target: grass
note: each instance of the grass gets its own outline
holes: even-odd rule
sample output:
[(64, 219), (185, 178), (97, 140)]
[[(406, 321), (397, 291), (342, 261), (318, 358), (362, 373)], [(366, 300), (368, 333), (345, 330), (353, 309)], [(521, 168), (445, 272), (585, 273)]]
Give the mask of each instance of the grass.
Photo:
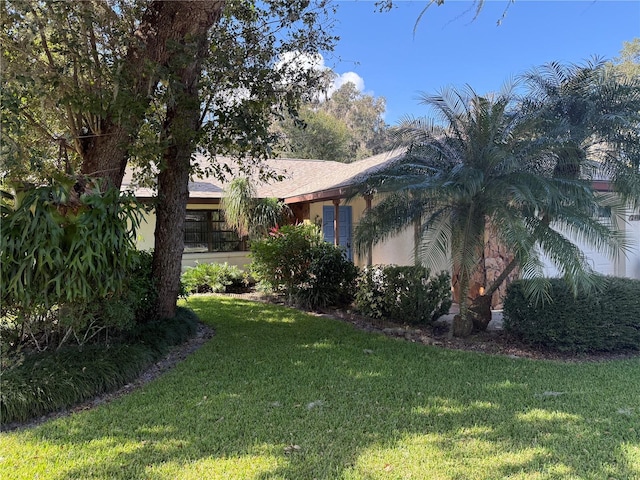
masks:
[(516, 359), (440, 349), (355, 331), (350, 325), (280, 307), (213, 297), (200, 297), (188, 301), (199, 317), (216, 327), (216, 337), (172, 371), (138, 391), (107, 405), (23, 431), (4, 433), (0, 436), (0, 478), (91, 479), (357, 479), (640, 479), (640, 359), (596, 363), (572, 364)]

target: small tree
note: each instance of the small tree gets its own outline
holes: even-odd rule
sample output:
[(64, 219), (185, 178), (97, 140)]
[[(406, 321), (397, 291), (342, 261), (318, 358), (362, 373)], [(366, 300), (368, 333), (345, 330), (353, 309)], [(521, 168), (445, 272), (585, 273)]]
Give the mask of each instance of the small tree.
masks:
[[(424, 96), (422, 101), (436, 113), (434, 119), (406, 118), (398, 129), (399, 137), (410, 147), (407, 155), (387, 168), (377, 172), (362, 185), (362, 190), (374, 188), (389, 193), (379, 204), (367, 213), (355, 231), (356, 247), (361, 251), (422, 219), (419, 260), (432, 266), (451, 258), (454, 276), (459, 285), (460, 315), (455, 318), (453, 331), (461, 335), (469, 334), (474, 326), (486, 329), (490, 313), (488, 299), (518, 265), (526, 275), (537, 277), (539, 281), (530, 283), (530, 294), (541, 300), (549, 286), (543, 278), (542, 251), (554, 262), (575, 292), (580, 287), (589, 288), (598, 282), (582, 251), (567, 235), (553, 227), (561, 224), (589, 244), (614, 257), (625, 246), (621, 235), (611, 226), (599, 223), (593, 214), (605, 205), (620, 213), (624, 206), (613, 194), (600, 194), (594, 190), (590, 179), (596, 164), (610, 174), (613, 185), (622, 198), (637, 202), (640, 197), (640, 175), (638, 171), (638, 85), (619, 85), (606, 78), (601, 64), (564, 69), (554, 64), (542, 74), (529, 75), (529, 84), (539, 88), (522, 100), (511, 88), (492, 96), (481, 96), (472, 90), (446, 90), (440, 95)], [(513, 259), (490, 285), (481, 285), (486, 291), (475, 298), (468, 298), (476, 272), (485, 270), (484, 239), (489, 227), (499, 242), (510, 247)]]
[(225, 191), (225, 195), (222, 200), (221, 207), (224, 211), (225, 220), (228, 226), (236, 230), (241, 237), (248, 237), (252, 239), (264, 238), (270, 230), (288, 222), (292, 216), (291, 210), (285, 203), (275, 198), (256, 199), (255, 188), (250, 179), (243, 177), (238, 177), (231, 182)]

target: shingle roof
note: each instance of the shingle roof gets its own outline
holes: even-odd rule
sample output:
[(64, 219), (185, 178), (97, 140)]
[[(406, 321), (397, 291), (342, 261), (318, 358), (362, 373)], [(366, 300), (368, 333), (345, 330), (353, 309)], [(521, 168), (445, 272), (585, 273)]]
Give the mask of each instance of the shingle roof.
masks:
[[(271, 169), (274, 173), (285, 176), (283, 180), (278, 182), (274, 180), (268, 183), (256, 183), (257, 196), (261, 198), (274, 197), (282, 199), (291, 199), (303, 197), (307, 195), (335, 194), (335, 191), (348, 186), (365, 176), (401, 157), (405, 150), (396, 150), (369, 157), (349, 164), (331, 161), (298, 159), (272, 159), (265, 162), (267, 168)], [(229, 182), (222, 182), (215, 178), (193, 178), (189, 184), (190, 200), (223, 198), (225, 185)], [(123, 189), (132, 189), (138, 198), (149, 198), (153, 196), (153, 190), (149, 188), (137, 187), (133, 180), (133, 171), (128, 169), (123, 182)], [(203, 167), (208, 164), (210, 160), (199, 156), (198, 161)], [(229, 159), (220, 159), (219, 162), (225, 162), (233, 168), (233, 162)]]

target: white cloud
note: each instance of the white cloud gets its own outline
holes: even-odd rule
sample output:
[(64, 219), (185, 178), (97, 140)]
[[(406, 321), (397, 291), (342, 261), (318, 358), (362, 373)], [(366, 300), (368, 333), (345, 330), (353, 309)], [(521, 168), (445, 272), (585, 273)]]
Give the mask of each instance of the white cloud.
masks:
[(345, 73), (337, 75), (329, 89), (328, 96), (330, 97), (333, 92), (338, 89), (342, 86), (347, 83), (352, 83), (360, 93), (364, 91), (364, 80), (361, 76), (354, 72), (345, 72)]
[[(305, 71), (311, 69), (333, 71), (325, 65), (323, 56), (319, 54), (313, 55), (301, 52), (287, 52), (280, 56), (280, 60), (276, 64), (276, 68), (285, 69), (289, 78), (293, 79), (296, 71)], [(359, 92), (363, 92), (365, 84), (363, 78), (355, 72), (350, 71), (340, 74), (333, 72), (335, 76), (327, 92), (326, 97), (330, 98), (333, 93), (343, 85), (350, 82), (354, 84), (356, 88)]]

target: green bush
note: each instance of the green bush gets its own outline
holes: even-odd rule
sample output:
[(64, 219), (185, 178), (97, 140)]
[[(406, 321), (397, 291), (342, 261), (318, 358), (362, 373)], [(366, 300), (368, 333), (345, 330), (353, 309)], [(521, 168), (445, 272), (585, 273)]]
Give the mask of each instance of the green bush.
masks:
[(135, 330), (129, 332), (125, 339), (126, 343), (131, 344), (139, 344), (147, 346), (158, 355), (163, 354), (169, 347), (181, 344), (196, 333), (199, 321), (198, 317), (192, 311), (185, 308), (177, 307), (176, 316), (170, 319), (155, 320), (138, 326)]
[(551, 301), (535, 304), (526, 295), (527, 288), (526, 281), (513, 282), (508, 288), (504, 306), (504, 329), (528, 344), (569, 352), (612, 352), (630, 350), (640, 350), (640, 280), (621, 278), (605, 277), (602, 289), (574, 296), (565, 282), (560, 279), (550, 279), (550, 293)]
[(413, 323), (430, 323), (448, 312), (451, 306), (450, 277), (447, 272), (442, 272), (431, 279), (429, 269), (419, 266), (376, 266), (365, 268), (359, 276), (355, 303), (356, 309), (364, 315), (374, 318), (387, 318), (402, 322)]
[(343, 250), (327, 242), (323, 242), (311, 248), (309, 252), (311, 259), (307, 270), (308, 280), (300, 285), (295, 293), (296, 303), (304, 308), (315, 309), (330, 306), (342, 306), (350, 304), (354, 300), (356, 280), (358, 273), (358, 268), (346, 258)]
[(251, 248), (252, 256), (251, 273), (267, 290), (283, 295), (288, 304), (314, 308), (332, 305), (341, 305), (349, 302), (353, 295), (353, 285), (356, 269), (344, 256), (343, 250), (324, 241), (318, 227), (314, 225), (286, 225), (270, 233), (268, 238), (252, 242)]
[(0, 414), (2, 418), (2, 424), (18, 421), (23, 421), (73, 405), (110, 390), (116, 389), (134, 379), (144, 368), (152, 363), (155, 357), (150, 349), (141, 345), (117, 345), (113, 346), (91, 345), (81, 349), (77, 347), (67, 347), (55, 352), (46, 352), (29, 355), (22, 363), (12, 368), (3, 370), (0, 379)]
[(128, 291), (127, 281), (138, 260), (135, 247), (135, 229), (139, 225), (141, 212), (133, 198), (122, 196), (118, 190), (113, 188), (104, 191), (87, 179), (61, 177), (48, 186), (17, 190), (11, 201), (7, 201), (2, 210), (2, 230), (0, 238), (0, 315), (4, 333), (11, 337), (14, 350), (24, 346), (37, 349), (58, 348), (65, 343), (74, 341), (80, 344), (96, 339), (99, 334), (105, 338), (116, 330), (131, 326), (133, 314), (127, 311), (128, 302), (124, 297)]
[(316, 225), (303, 225), (286, 225), (271, 231), (267, 238), (258, 240), (251, 243), (251, 252), (252, 262), (250, 267), (252, 275), (263, 287), (272, 292), (284, 294), (288, 303), (295, 304), (295, 293), (300, 285), (308, 281), (308, 268), (311, 261), (310, 251), (312, 247), (316, 246), (323, 242), (320, 230)]
[(123, 295), (125, 303), (132, 309), (136, 323), (145, 323), (156, 318), (156, 308), (158, 293), (152, 273), (153, 254), (149, 251), (137, 251), (135, 255), (135, 260), (127, 277), (126, 289)]
[(224, 264), (212, 263), (199, 264), (195, 267), (189, 267), (182, 275), (182, 281), (188, 293), (221, 293), (233, 291), (242, 291), (246, 286), (246, 281), (244, 273), (236, 266), (231, 266), (225, 262)]
[(5, 362), (0, 370), (0, 418), (3, 424), (26, 420), (73, 405), (105, 392), (116, 389), (135, 379), (143, 370), (154, 362), (172, 346), (183, 342), (197, 331), (198, 318), (192, 311), (179, 307), (175, 318), (142, 324), (134, 331), (129, 333), (126, 343), (111, 345), (95, 345), (66, 347), (54, 352), (44, 352), (27, 355), (9, 365)]

